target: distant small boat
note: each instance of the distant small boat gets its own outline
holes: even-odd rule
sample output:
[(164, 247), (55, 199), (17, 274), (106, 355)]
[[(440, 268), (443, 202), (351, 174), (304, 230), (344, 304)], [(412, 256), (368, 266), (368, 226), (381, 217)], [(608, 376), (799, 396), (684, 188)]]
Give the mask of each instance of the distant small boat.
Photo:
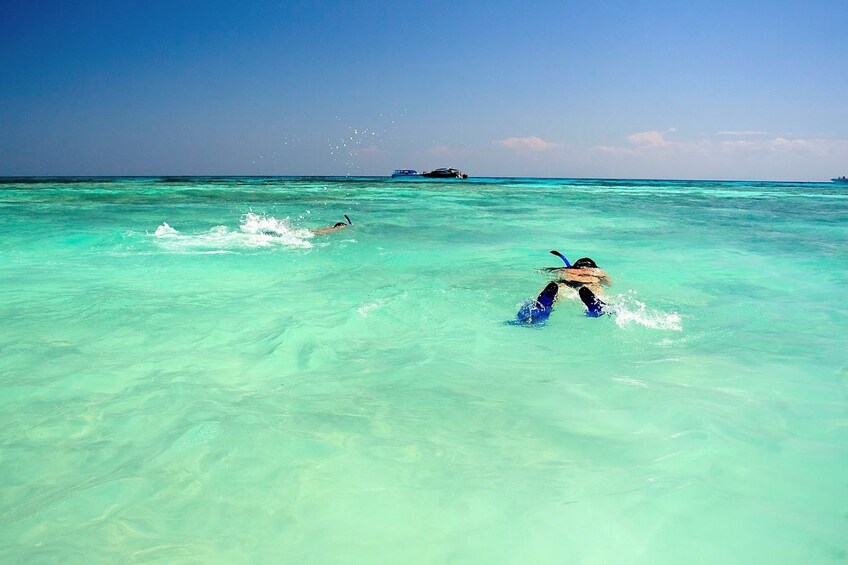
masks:
[(841, 177), (833, 178), (831, 180), (832, 182), (840, 184), (848, 184), (848, 177), (844, 176), (839, 176)]
[(415, 170), (409, 169), (398, 169), (394, 170), (391, 176), (392, 178), (405, 177), (419, 177), (422, 175)]
[(468, 175), (460, 170), (453, 168), (440, 168), (430, 171), (426, 171), (422, 173), (422, 176), (430, 178), (448, 178), (467, 179)]

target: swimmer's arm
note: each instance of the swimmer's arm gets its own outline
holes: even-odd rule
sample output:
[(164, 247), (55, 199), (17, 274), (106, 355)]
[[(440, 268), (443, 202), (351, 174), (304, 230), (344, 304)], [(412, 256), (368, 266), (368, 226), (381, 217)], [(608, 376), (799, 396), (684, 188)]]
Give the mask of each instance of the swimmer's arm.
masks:
[(576, 282), (582, 282), (586, 284), (600, 284), (606, 286), (611, 285), (612, 281), (608, 274), (600, 268), (584, 268), (580, 269), (561, 269), (559, 272), (564, 280), (570, 280)]
[(311, 230), (313, 234), (318, 235), (338, 231), (348, 226), (339, 226), (337, 227), (333, 227), (323, 228), (315, 230)]
[(599, 277), (585, 272), (563, 270), (563, 271), (559, 273), (562, 280), (587, 284), (596, 284), (600, 282)]

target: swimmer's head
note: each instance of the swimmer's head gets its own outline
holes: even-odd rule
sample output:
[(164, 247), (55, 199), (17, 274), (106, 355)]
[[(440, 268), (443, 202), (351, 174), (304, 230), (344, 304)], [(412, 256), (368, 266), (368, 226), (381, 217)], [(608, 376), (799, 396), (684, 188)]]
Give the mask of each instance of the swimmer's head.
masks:
[(597, 268), (596, 263), (592, 259), (587, 257), (583, 257), (574, 262), (573, 267), (576, 268)]
[(349, 224), (347, 224), (343, 222), (336, 222), (338, 223), (334, 224), (333, 228), (344, 227), (345, 227)]

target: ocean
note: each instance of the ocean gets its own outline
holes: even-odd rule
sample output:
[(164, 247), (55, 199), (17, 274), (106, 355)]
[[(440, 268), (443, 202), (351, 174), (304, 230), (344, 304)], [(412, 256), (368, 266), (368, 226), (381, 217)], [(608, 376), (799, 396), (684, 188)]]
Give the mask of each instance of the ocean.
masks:
[[(384, 178), (0, 178), (0, 563), (746, 563), (848, 563), (848, 190), (823, 183), (545, 179), (395, 180)], [(524, 300), (535, 297), (550, 279), (544, 268), (562, 265), (553, 248), (570, 258), (591, 257), (611, 276), (605, 316), (589, 319), (575, 294), (563, 294), (546, 323), (532, 327), (510, 324)], [(321, 236), (309, 231), (343, 221), (347, 213), (353, 225)]]

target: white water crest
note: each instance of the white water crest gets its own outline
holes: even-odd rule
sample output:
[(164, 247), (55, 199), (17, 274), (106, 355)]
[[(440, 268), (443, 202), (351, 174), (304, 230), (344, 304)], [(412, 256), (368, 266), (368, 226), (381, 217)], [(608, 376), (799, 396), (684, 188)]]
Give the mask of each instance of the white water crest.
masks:
[(168, 224), (165, 221), (162, 225), (158, 226), (154, 233), (154, 237), (166, 237), (176, 235), (179, 233)]
[(309, 240), (314, 236), (310, 230), (293, 226), (289, 217), (280, 220), (270, 216), (248, 212), (241, 217), (238, 230), (230, 230), (227, 226), (221, 225), (215, 226), (204, 232), (194, 233), (182, 233), (165, 222), (157, 227), (153, 235), (157, 243), (173, 251), (190, 253), (205, 252), (227, 253), (244, 249), (279, 246), (287, 248), (311, 248), (314, 244)]
[[(676, 312), (667, 312), (654, 308), (648, 307), (646, 303), (635, 298), (636, 291), (631, 290), (626, 293), (615, 295), (599, 295), (600, 299), (604, 301), (606, 305), (604, 309), (606, 316), (613, 318), (618, 327), (623, 328), (636, 325), (651, 329), (681, 332), (683, 330), (681, 315)], [(576, 302), (582, 306), (578, 293), (572, 289), (564, 289), (558, 296), (557, 301), (563, 301)], [(526, 301), (515, 307), (519, 308), (530, 301)]]
[(682, 331), (682, 323), (680, 314), (676, 312), (665, 312), (654, 308), (650, 308), (643, 302), (636, 299), (632, 291), (627, 294), (611, 297), (607, 302), (607, 312), (613, 316), (617, 325), (622, 328), (634, 324), (652, 329), (676, 331)]

